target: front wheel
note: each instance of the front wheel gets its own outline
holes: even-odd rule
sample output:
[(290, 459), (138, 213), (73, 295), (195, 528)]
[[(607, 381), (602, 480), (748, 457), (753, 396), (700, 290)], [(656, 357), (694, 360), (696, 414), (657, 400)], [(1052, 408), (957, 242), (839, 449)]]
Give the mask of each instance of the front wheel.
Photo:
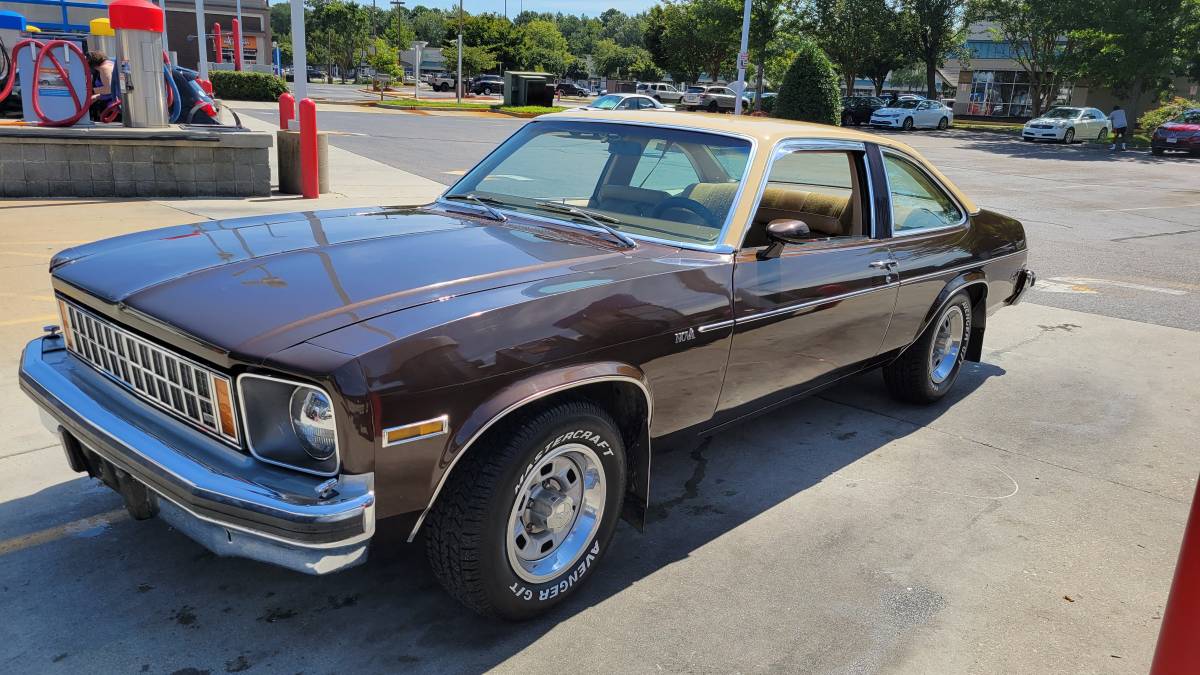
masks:
[(490, 96), (492, 93), (492, 89), (489, 87), (484, 87), (483, 90), (483, 95), (485, 95)]
[(1074, 128), (1070, 128), (1065, 131), (1063, 139), (1063, 143), (1068, 145), (1073, 143), (1075, 136), (1075, 132)]
[(850, 126), (854, 124), (854, 119), (852, 114), (848, 112), (843, 113), (842, 120), (842, 126)]
[(906, 117), (902, 124), (903, 131), (912, 131), (914, 127), (914, 123), (912, 117)]
[(707, 108), (706, 108), (708, 112), (712, 113), (716, 113), (720, 112), (720, 107), (717, 101), (713, 101), (708, 104)]
[(445, 491), (430, 513), (427, 525), (427, 557), (436, 577), (452, 596), (482, 615), (524, 620), (545, 612), (578, 590), (609, 546), (620, 515), (625, 488), (625, 454), (623, 440), (612, 418), (601, 407), (586, 401), (563, 402), (494, 431), (486, 445), (473, 448), (445, 485)]
[(968, 295), (960, 292), (953, 296), (918, 339), (900, 357), (883, 368), (884, 379), (891, 394), (901, 400), (914, 403), (932, 403), (944, 396), (951, 388), (956, 380), (966, 354), (972, 326), (972, 306)]

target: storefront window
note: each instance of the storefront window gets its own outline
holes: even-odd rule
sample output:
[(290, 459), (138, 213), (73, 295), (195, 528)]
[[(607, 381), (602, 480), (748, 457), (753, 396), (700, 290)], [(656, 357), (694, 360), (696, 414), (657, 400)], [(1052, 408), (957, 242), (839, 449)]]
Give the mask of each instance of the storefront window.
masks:
[(1032, 100), (1030, 91), (1028, 73), (1024, 71), (975, 71), (973, 75), (967, 114), (988, 117), (1030, 117), (1032, 110)]

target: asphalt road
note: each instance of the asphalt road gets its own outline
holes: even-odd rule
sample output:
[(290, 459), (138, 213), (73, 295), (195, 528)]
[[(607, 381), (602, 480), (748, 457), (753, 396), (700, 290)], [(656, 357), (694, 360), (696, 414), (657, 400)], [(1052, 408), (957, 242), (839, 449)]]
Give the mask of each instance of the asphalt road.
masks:
[[(922, 152), (983, 207), (1022, 219), (1030, 241), (1030, 264), (1041, 280), (1029, 297), (1031, 302), (1192, 330), (1200, 329), (1200, 159), (1183, 156), (1153, 157), (1146, 152), (1111, 153), (1097, 146), (1032, 144), (999, 133), (931, 132), (896, 134)], [(443, 116), (347, 111), (325, 108), (319, 112), (319, 128), (337, 132), (331, 144), (448, 185), (523, 124), (524, 120), (475, 116)], [(274, 120), (274, 112), (252, 111), (246, 114)]]

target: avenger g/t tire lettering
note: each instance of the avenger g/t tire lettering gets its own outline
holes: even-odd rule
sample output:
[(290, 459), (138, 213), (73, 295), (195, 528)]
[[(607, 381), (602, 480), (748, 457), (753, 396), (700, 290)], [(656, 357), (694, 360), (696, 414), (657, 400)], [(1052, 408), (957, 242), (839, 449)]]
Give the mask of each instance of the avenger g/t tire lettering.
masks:
[(619, 519), (625, 487), (626, 456), (622, 438), (610, 415), (594, 403), (580, 400), (560, 403), (509, 424), (499, 425), (481, 445), (475, 446), (454, 471), (429, 516), (427, 527), (427, 556), (435, 576), (452, 596), (480, 614), (510, 619), (528, 619), (546, 611), (577, 591), (607, 550)]

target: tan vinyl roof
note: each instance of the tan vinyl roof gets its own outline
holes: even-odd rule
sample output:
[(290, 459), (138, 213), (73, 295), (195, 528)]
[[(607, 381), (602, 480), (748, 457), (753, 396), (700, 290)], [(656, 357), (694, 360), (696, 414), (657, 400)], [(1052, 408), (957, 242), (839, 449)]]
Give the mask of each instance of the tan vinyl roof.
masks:
[[(637, 123), (741, 135), (756, 140), (759, 148), (745, 179), (749, 184), (746, 193), (752, 196), (765, 173), (771, 154), (770, 150), (780, 141), (800, 139), (851, 141), (876, 144), (884, 148), (893, 148), (918, 161), (945, 186), (970, 213), (978, 213), (979, 207), (915, 149), (891, 136), (883, 136), (831, 125), (794, 121), (768, 117), (734, 116), (729, 114), (686, 112), (656, 110), (636, 111), (569, 110), (538, 117), (543, 120), (576, 120)], [(735, 222), (748, 222), (752, 200), (742, 199)], [(734, 226), (726, 236), (734, 246), (740, 241), (742, 228)]]

